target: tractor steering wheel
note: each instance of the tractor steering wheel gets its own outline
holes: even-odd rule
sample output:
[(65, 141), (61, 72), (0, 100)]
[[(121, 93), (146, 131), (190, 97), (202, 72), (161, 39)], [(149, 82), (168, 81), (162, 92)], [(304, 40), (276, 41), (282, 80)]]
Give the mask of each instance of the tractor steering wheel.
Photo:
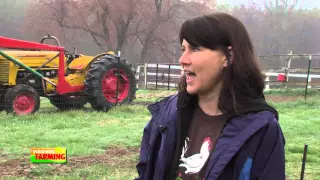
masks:
[(75, 54), (68, 52), (70, 51), (65, 50), (66, 64), (69, 65), (75, 58)]

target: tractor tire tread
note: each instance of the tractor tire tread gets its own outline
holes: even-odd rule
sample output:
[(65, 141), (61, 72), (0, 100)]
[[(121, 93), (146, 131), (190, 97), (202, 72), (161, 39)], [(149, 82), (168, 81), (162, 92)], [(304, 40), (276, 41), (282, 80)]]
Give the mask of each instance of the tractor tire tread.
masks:
[[(118, 66), (113, 64), (118, 64), (118, 62), (115, 56), (107, 55), (99, 58), (91, 64), (91, 68), (88, 70), (86, 79), (85, 80), (85, 91), (88, 96), (88, 101), (93, 109), (106, 112), (114, 106), (114, 104), (108, 101), (104, 98), (103, 93), (101, 89), (101, 80), (102, 74), (106, 73), (110, 67), (111, 66)], [(129, 81), (130, 85), (129, 86), (129, 94), (127, 98), (122, 102), (120, 104), (128, 103), (132, 102), (135, 97), (136, 89), (136, 83), (135, 72), (134, 70), (133, 72), (131, 67), (128, 63), (121, 60), (120, 62), (121, 66), (126, 72), (130, 80)]]

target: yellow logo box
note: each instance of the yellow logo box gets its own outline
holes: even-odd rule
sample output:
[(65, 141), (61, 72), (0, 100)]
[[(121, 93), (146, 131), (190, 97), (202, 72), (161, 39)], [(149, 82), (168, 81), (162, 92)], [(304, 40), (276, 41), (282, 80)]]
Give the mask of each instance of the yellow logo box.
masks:
[(54, 148), (31, 148), (31, 150), (30, 159), (31, 163), (55, 163), (62, 164), (67, 162), (67, 152), (66, 148), (58, 147)]

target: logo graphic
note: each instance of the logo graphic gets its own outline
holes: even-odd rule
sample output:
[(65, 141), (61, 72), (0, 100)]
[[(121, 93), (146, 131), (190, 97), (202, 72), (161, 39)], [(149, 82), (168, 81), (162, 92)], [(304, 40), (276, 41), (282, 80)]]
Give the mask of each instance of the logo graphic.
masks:
[(185, 155), (188, 149), (188, 142), (186, 141), (190, 141), (189, 138), (186, 138), (185, 143), (185, 145), (182, 150), (181, 158), (182, 164), (179, 165), (179, 167), (185, 167), (186, 169), (185, 174), (192, 174), (199, 173), (202, 168), (205, 164), (208, 158), (209, 158), (210, 152), (212, 149), (212, 142), (210, 138), (211, 137), (206, 137), (203, 142), (199, 153), (195, 153), (195, 154), (189, 157), (185, 157)]
[(31, 148), (31, 152), (30, 159), (32, 163), (53, 163), (62, 164), (67, 162), (67, 159), (66, 148), (56, 147), (58, 148)]

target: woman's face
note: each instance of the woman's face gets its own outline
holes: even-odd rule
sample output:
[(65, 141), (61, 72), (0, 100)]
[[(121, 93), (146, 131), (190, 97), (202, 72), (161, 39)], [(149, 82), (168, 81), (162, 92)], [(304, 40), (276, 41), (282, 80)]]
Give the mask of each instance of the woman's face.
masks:
[(179, 60), (182, 67), (186, 76), (187, 89), (188, 93), (193, 94), (203, 94), (212, 91), (220, 83), (222, 75), (223, 68), (227, 66), (226, 56), (220, 51), (216, 51), (209, 49), (201, 47), (193, 47), (185, 40), (182, 41), (182, 47), (183, 53)]

